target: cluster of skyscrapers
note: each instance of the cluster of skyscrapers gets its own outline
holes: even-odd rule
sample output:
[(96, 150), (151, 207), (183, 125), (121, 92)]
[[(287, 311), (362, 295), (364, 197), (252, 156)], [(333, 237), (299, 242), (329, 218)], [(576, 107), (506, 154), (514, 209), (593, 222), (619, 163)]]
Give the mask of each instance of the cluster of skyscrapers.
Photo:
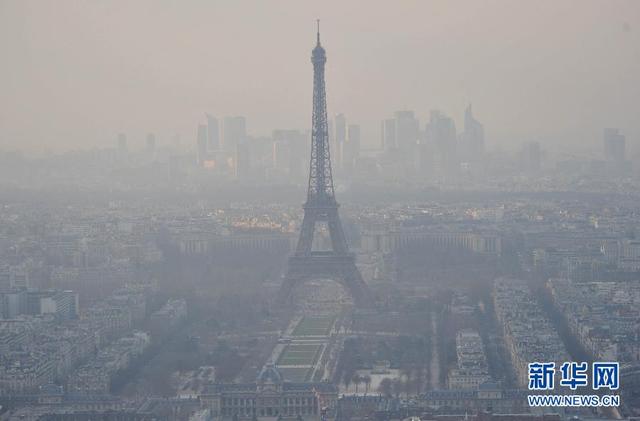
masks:
[(221, 128), (217, 118), (206, 113), (207, 124), (198, 124), (197, 135), (197, 156), (198, 164), (206, 168), (212, 169), (229, 170), (233, 172), (236, 176), (241, 176), (249, 165), (248, 161), (249, 149), (246, 127), (246, 119), (241, 116), (226, 117)]
[(419, 121), (415, 116), (413, 111), (397, 111), (392, 118), (386, 119), (381, 123), (381, 136), (383, 149), (393, 157), (395, 161), (407, 163), (410, 169), (441, 175), (456, 173), (462, 170), (469, 170), (478, 169), (484, 153), (484, 126), (474, 118), (470, 104), (465, 111), (463, 131), (458, 133), (453, 119), (436, 110), (431, 111), (429, 120), (422, 128)]
[[(376, 172), (380, 165), (401, 167), (412, 174), (428, 173), (442, 175), (479, 169), (484, 151), (484, 126), (473, 117), (472, 109), (469, 105), (465, 112), (463, 131), (458, 133), (454, 120), (438, 111), (432, 111), (428, 122), (423, 125), (412, 111), (396, 111), (392, 117), (382, 121), (380, 147), (372, 147), (376, 142), (369, 142), (370, 148), (364, 146), (361, 125), (350, 123), (344, 113), (337, 114), (328, 123), (333, 168), (337, 175), (346, 177), (366, 173), (373, 167)], [(256, 137), (248, 134), (246, 120), (243, 116), (226, 117), (221, 120), (206, 113), (206, 122), (198, 125), (196, 137), (197, 163), (202, 168), (242, 179), (260, 174), (270, 179), (278, 179), (289, 177), (303, 177), (308, 163), (310, 132), (306, 130), (286, 129), (273, 130), (270, 137)]]
[[(359, 181), (366, 182), (403, 183), (407, 181), (447, 187), (462, 185), (481, 189), (504, 188), (504, 184), (513, 184), (512, 189), (568, 189), (577, 177), (593, 189), (611, 190), (605, 184), (621, 177), (634, 176), (634, 169), (628, 153), (625, 135), (617, 128), (605, 128), (600, 136), (600, 152), (584, 155), (554, 151), (536, 139), (516, 139), (511, 149), (489, 150), (486, 143), (485, 126), (475, 117), (470, 104), (465, 110), (461, 128), (449, 115), (437, 110), (431, 111), (427, 120), (421, 120), (413, 110), (399, 110), (381, 121), (379, 137), (368, 138), (361, 125), (352, 123), (345, 114), (339, 113), (328, 119), (328, 134), (333, 173), (339, 182)], [(192, 185), (207, 180), (275, 183), (280, 184), (300, 184), (306, 180), (309, 163), (311, 129), (275, 129), (266, 135), (255, 135), (248, 130), (247, 119), (243, 116), (228, 116), (221, 119), (206, 113), (204, 118), (188, 141), (182, 147), (177, 135), (167, 142), (160, 140), (151, 131), (143, 139), (142, 148), (131, 149), (126, 134), (118, 134), (116, 148), (102, 151), (99, 161), (127, 167), (139, 167), (144, 171), (155, 171), (154, 180), (161, 171), (172, 181)]]

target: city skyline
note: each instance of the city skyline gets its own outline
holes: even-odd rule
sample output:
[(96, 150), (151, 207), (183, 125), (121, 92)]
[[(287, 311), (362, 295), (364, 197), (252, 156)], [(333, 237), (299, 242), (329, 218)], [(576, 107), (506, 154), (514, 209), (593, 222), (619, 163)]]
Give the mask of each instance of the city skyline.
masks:
[(430, 2), (364, 7), (362, 1), (340, 6), (340, 13), (283, 1), (248, 8), (228, 3), (193, 3), (178, 9), (166, 3), (136, 3), (125, 8), (116, 4), (93, 4), (5, 2), (1, 6), (8, 62), (7, 76), (0, 81), (6, 95), (0, 101), (0, 148), (37, 151), (95, 147), (111, 142), (116, 133), (126, 132), (143, 142), (147, 132), (157, 133), (159, 145), (179, 133), (184, 144), (192, 144), (194, 122), (207, 112), (222, 118), (227, 115), (246, 115), (250, 134), (265, 135), (278, 128), (308, 129), (310, 121), (303, 111), (312, 101), (305, 88), (309, 80), (296, 56), (306, 53), (305, 41), (313, 36), (314, 19), (321, 17), (331, 55), (327, 73), (335, 82), (327, 94), (329, 116), (343, 113), (362, 128), (363, 148), (379, 144), (379, 122), (395, 110), (410, 109), (424, 122), (432, 109), (440, 109), (461, 125), (466, 104), (473, 102), (478, 119), (486, 126), (487, 146), (508, 146), (533, 139), (551, 147), (580, 144), (598, 148), (603, 127), (619, 127), (627, 136), (630, 149), (639, 132), (632, 110), (640, 85), (638, 81), (636, 2), (618, 2), (602, 11), (599, 2), (558, 2), (544, 6), (493, 1), (487, 4)]

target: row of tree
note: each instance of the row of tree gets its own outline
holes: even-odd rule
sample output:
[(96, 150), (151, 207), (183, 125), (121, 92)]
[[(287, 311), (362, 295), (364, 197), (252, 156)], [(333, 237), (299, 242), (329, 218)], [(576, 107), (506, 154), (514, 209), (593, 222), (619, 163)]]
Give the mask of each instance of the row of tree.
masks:
[(365, 396), (369, 391), (372, 380), (368, 374), (363, 376), (356, 373), (352, 375), (345, 371), (343, 378), (343, 383), (347, 390), (351, 384), (354, 384), (356, 389), (356, 395), (359, 391), (359, 387), (362, 383), (365, 387)]

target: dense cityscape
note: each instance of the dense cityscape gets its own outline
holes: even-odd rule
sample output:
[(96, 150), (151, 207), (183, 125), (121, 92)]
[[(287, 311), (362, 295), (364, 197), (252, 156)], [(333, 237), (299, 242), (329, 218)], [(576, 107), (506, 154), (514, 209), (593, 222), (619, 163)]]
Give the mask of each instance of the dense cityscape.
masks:
[[(313, 98), (310, 127), (273, 129), (270, 134), (253, 133), (247, 116), (215, 116), (203, 109), (191, 133), (158, 136), (151, 126), (143, 140), (114, 129), (109, 145), (32, 153), (0, 146), (0, 420), (191, 420), (248, 421), (525, 420), (538, 421), (640, 419), (640, 159), (625, 128), (601, 127), (597, 151), (586, 148), (563, 154), (536, 140), (514, 141), (511, 150), (489, 144), (482, 119), (483, 103), (467, 104), (462, 122), (438, 110), (398, 110), (381, 117), (377, 137), (370, 138), (357, 122), (327, 107), (326, 93), (333, 81), (323, 73), (327, 56), (319, 25), (310, 43)], [(532, 364), (555, 363), (556, 386), (566, 381), (563, 363), (619, 363), (619, 387), (611, 388), (619, 406), (531, 406)], [(604, 390), (556, 387), (557, 394), (606, 396)]]

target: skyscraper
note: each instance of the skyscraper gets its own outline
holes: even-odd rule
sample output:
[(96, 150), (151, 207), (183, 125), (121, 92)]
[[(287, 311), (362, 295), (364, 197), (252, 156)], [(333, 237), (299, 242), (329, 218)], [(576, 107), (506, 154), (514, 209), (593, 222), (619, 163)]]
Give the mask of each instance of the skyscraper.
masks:
[(523, 149), (522, 162), (522, 168), (527, 172), (531, 173), (535, 173), (539, 172), (541, 168), (542, 158), (542, 153), (540, 143), (536, 141), (525, 142)]
[(291, 154), (290, 146), (289, 146), (288, 142), (275, 140), (275, 136), (274, 138), (272, 156), (272, 164), (275, 169), (282, 173), (288, 173)]
[(238, 144), (246, 139), (246, 121), (244, 116), (233, 116), (231, 117), (225, 117), (223, 124), (223, 151), (235, 154)]
[(340, 113), (336, 115), (335, 120), (335, 146), (333, 150), (334, 160), (335, 164), (337, 168), (341, 168), (343, 165), (343, 149), (345, 144), (347, 133), (347, 125), (345, 115)]
[(207, 126), (203, 124), (199, 124), (197, 131), (197, 161), (201, 166), (206, 159), (207, 155)]
[(606, 160), (618, 164), (622, 164), (625, 160), (626, 141), (625, 136), (619, 133), (619, 129), (611, 128), (605, 128), (603, 138), (604, 155)]
[(471, 104), (469, 104), (465, 111), (464, 122), (464, 131), (461, 135), (461, 139), (462, 159), (468, 162), (479, 161), (484, 153), (484, 126), (473, 117)]
[(217, 151), (220, 147), (219, 130), (219, 126), (218, 119), (211, 115), (207, 113), (206, 115), (207, 121), (207, 149), (210, 151)]
[(397, 111), (395, 114), (395, 136), (396, 146), (402, 151), (411, 153), (415, 148), (419, 135), (419, 122), (415, 117), (413, 111)]
[(306, 138), (305, 134), (297, 130), (274, 130), (272, 134), (273, 143), (273, 166), (280, 171), (292, 175), (301, 176), (307, 150), (305, 142)]
[(397, 147), (396, 140), (396, 120), (392, 118), (383, 120), (381, 124), (382, 142), (382, 146), (384, 150), (388, 150), (393, 149)]
[(355, 124), (348, 124), (348, 136), (346, 141), (343, 147), (343, 165), (345, 169), (350, 170), (354, 168), (355, 161), (358, 157), (360, 150), (361, 139), (360, 136), (360, 126)]
[(249, 143), (247, 139), (239, 141), (236, 145), (236, 149), (234, 159), (234, 171), (236, 179), (246, 179), (249, 177), (251, 168), (250, 159), (250, 152)]
[(432, 110), (430, 116), (430, 120), (425, 129), (425, 139), (428, 144), (432, 145), (435, 155), (434, 159), (439, 165), (440, 172), (452, 172), (456, 171), (458, 166), (457, 149), (457, 139), (455, 123), (451, 118), (436, 110)]

